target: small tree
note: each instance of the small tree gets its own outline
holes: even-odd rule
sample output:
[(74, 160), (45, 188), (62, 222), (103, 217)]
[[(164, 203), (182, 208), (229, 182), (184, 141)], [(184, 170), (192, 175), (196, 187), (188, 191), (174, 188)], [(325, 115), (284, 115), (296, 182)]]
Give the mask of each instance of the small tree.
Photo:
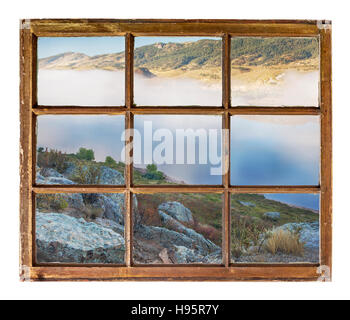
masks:
[(165, 178), (163, 172), (157, 170), (157, 165), (153, 164), (149, 164), (148, 166), (147, 164), (146, 170), (147, 170), (145, 175), (143, 176), (146, 177), (147, 179), (156, 180), (164, 180)]
[(107, 156), (105, 159), (105, 165), (111, 168), (115, 168), (117, 165), (116, 161), (110, 156)]
[(81, 147), (76, 155), (78, 159), (82, 160), (86, 160), (90, 161), (95, 159), (94, 155), (94, 151), (92, 149), (88, 149)]
[(149, 164), (148, 166), (147, 164), (146, 170), (147, 168), (147, 173), (153, 173), (157, 171), (157, 165), (155, 164)]

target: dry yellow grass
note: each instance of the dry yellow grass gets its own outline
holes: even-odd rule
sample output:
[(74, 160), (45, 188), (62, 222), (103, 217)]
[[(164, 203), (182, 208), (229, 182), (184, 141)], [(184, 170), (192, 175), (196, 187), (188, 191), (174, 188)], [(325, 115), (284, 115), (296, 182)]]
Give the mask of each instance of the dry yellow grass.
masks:
[[(233, 82), (237, 81), (242, 84), (248, 85), (246, 84), (254, 85), (263, 83), (272, 80), (279, 82), (278, 77), (285, 73), (286, 71), (309, 72), (315, 71), (319, 69), (318, 59), (310, 59), (286, 64), (282, 64), (267, 66), (263, 65), (255, 66), (235, 64), (232, 64), (231, 69), (231, 74)], [(170, 69), (164, 69), (150, 68), (151, 72), (160, 78), (187, 78), (199, 80), (208, 84), (221, 84), (221, 67), (213, 67), (202, 69), (187, 67), (186, 68)]]
[(265, 243), (265, 248), (269, 253), (275, 254), (278, 252), (295, 255), (298, 256), (302, 256), (304, 252), (304, 243), (301, 242), (298, 234), (287, 230), (278, 229), (271, 232), (270, 236)]

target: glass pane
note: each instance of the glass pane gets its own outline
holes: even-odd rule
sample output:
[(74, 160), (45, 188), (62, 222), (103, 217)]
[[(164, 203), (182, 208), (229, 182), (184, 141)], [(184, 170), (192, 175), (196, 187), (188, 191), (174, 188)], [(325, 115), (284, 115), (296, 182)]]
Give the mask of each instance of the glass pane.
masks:
[(319, 44), (317, 38), (305, 38), (275, 37), (271, 38), (245, 37), (233, 37), (231, 45), (231, 63), (232, 67), (231, 71), (232, 75), (231, 87), (232, 93), (232, 106), (318, 106), (319, 92), (319, 67), (320, 63), (319, 52)]
[(134, 240), (133, 254), (135, 262), (141, 264), (188, 264), (192, 263), (221, 264), (222, 262), (221, 250), (222, 236), (222, 194), (196, 194), (192, 193), (174, 194), (158, 193), (150, 195), (143, 194), (137, 195), (138, 199), (138, 205), (134, 213)]
[(231, 185), (319, 185), (320, 138), (320, 124), (318, 116), (262, 116), (233, 116), (231, 119)]
[(222, 119), (220, 116), (184, 115), (157, 115), (143, 116), (135, 115), (135, 135), (134, 140), (135, 144), (134, 155), (134, 175), (133, 179), (135, 184), (205, 184), (209, 185), (218, 184), (222, 185), (221, 134), (221, 127)]
[(38, 37), (38, 101), (39, 105), (70, 105), (93, 106), (117, 106), (124, 105), (125, 97), (124, 82), (125, 84), (125, 41), (123, 37)]
[(134, 62), (135, 72), (135, 101), (136, 105), (171, 106), (195, 105), (212, 106), (222, 106), (222, 100), (221, 66), (222, 46), (220, 38), (187, 37), (135, 37), (135, 44)]
[(123, 194), (100, 194), (59, 193), (55, 194), (38, 194), (36, 197), (36, 214), (35, 218), (36, 230), (36, 263), (81, 263), (120, 264), (124, 263), (125, 250), (124, 231), (124, 217), (125, 207)]
[(38, 117), (37, 144), (37, 153), (36, 184), (94, 184), (117, 185), (124, 185), (124, 175), (125, 163), (120, 160), (123, 159), (124, 142), (120, 140), (125, 127), (124, 116), (88, 115), (44, 115)]
[(319, 257), (320, 229), (319, 222), (319, 194), (231, 194), (231, 261), (237, 263), (295, 263), (299, 262), (310, 263), (319, 263)]

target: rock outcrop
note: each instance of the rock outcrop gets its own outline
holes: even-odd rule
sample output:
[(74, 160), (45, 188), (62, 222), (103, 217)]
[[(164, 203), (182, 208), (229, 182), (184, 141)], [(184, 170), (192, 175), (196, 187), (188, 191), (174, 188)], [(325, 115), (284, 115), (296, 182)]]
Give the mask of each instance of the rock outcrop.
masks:
[(158, 210), (164, 212), (173, 218), (181, 222), (192, 223), (193, 223), (193, 218), (192, 213), (190, 210), (180, 203), (175, 201), (171, 201), (173, 202), (167, 202), (160, 205), (159, 204)]
[(124, 185), (125, 183), (125, 181), (123, 175), (118, 171), (105, 166), (101, 166), (100, 184), (109, 185)]
[(264, 213), (263, 217), (270, 220), (274, 221), (278, 221), (280, 218), (280, 213), (278, 212), (267, 212), (265, 213)]
[(210, 241), (203, 237), (203, 236), (192, 229), (184, 226), (179, 222), (170, 216), (159, 210), (159, 214), (164, 225), (168, 230), (172, 230), (182, 235), (184, 235), (191, 239), (195, 243), (190, 246), (192, 248), (195, 246), (201, 253), (206, 254), (210, 252), (218, 250), (220, 248)]
[(304, 243), (305, 243), (305, 248), (314, 249), (319, 249), (320, 236), (319, 231), (319, 222), (314, 222), (312, 223), (289, 223), (279, 227), (285, 230), (288, 230), (293, 232), (298, 231), (300, 235), (300, 241)]
[[(124, 217), (125, 203), (124, 194), (106, 193), (79, 194), (75, 193), (64, 193), (60, 195), (67, 205), (61, 208), (62, 214), (55, 211), (48, 213), (36, 212), (36, 231), (37, 261), (44, 263), (54, 262), (63, 263), (124, 263), (125, 244), (124, 239)], [(135, 194), (133, 200), (134, 258), (137, 263), (221, 263), (221, 248), (193, 229), (194, 221), (191, 211), (179, 202), (167, 202), (159, 205), (158, 210), (161, 226), (155, 226), (143, 225), (141, 217), (138, 212), (138, 203)], [(56, 184), (71, 185), (76, 183), (69, 179), (73, 176), (76, 169), (74, 163), (69, 163), (65, 172), (61, 174), (53, 169), (44, 169), (37, 168), (37, 183), (44, 184)], [(125, 183), (124, 178), (120, 172), (105, 166), (101, 166), (99, 183), (107, 185), (121, 185)], [(50, 198), (47, 198), (48, 205), (44, 209), (50, 208)]]
[(112, 196), (109, 194), (96, 194), (97, 200), (94, 204), (96, 206), (102, 208), (103, 212), (103, 217), (118, 223), (119, 224), (124, 225), (124, 195), (122, 194), (112, 194)]
[(116, 263), (114, 264), (124, 263), (125, 245), (124, 238), (119, 234), (110, 229), (94, 223), (86, 222), (83, 218), (78, 219), (64, 214), (54, 213), (46, 213), (36, 212), (36, 240), (37, 262), (80, 263)]

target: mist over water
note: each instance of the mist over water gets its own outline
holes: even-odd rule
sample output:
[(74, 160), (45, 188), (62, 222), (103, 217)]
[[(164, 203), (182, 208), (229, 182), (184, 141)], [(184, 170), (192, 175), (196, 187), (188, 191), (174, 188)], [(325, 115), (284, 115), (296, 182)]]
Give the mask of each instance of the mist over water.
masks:
[(319, 79), (319, 72), (310, 72), (304, 73), (290, 70), (281, 75), (278, 80), (271, 80), (264, 83), (257, 82), (253, 82), (248, 85), (232, 77), (232, 87), (231, 94), (232, 106), (313, 106), (318, 107)]
[[(38, 101), (40, 105), (73, 105), (96, 106), (119, 106), (125, 104), (125, 91), (124, 87), (125, 79), (124, 71), (90, 70), (86, 71), (66, 70), (44, 70), (40, 69), (38, 73)], [(319, 77), (318, 72), (303, 73), (294, 71), (287, 71), (281, 78), (279, 82), (268, 82), (263, 84), (253, 83), (248, 85), (232, 78), (232, 105), (277, 106), (318, 106), (318, 83)], [(222, 106), (221, 82), (207, 83), (193, 79), (147, 78), (136, 74), (134, 82), (134, 96), (136, 105), (183, 106), (195, 105), (212, 106)]]
[(125, 88), (124, 90), (125, 76), (124, 71), (115, 71), (93, 70), (84, 71), (66, 70), (39, 70), (38, 75), (38, 101), (39, 105), (70, 105), (93, 106), (120, 106), (125, 104)]
[(187, 106), (191, 105), (214, 106), (221, 106), (222, 104), (221, 81), (213, 84), (208, 84), (197, 80), (189, 79), (146, 78), (139, 75), (135, 75), (135, 104), (140, 105), (149, 106), (153, 105), (160, 106)]

